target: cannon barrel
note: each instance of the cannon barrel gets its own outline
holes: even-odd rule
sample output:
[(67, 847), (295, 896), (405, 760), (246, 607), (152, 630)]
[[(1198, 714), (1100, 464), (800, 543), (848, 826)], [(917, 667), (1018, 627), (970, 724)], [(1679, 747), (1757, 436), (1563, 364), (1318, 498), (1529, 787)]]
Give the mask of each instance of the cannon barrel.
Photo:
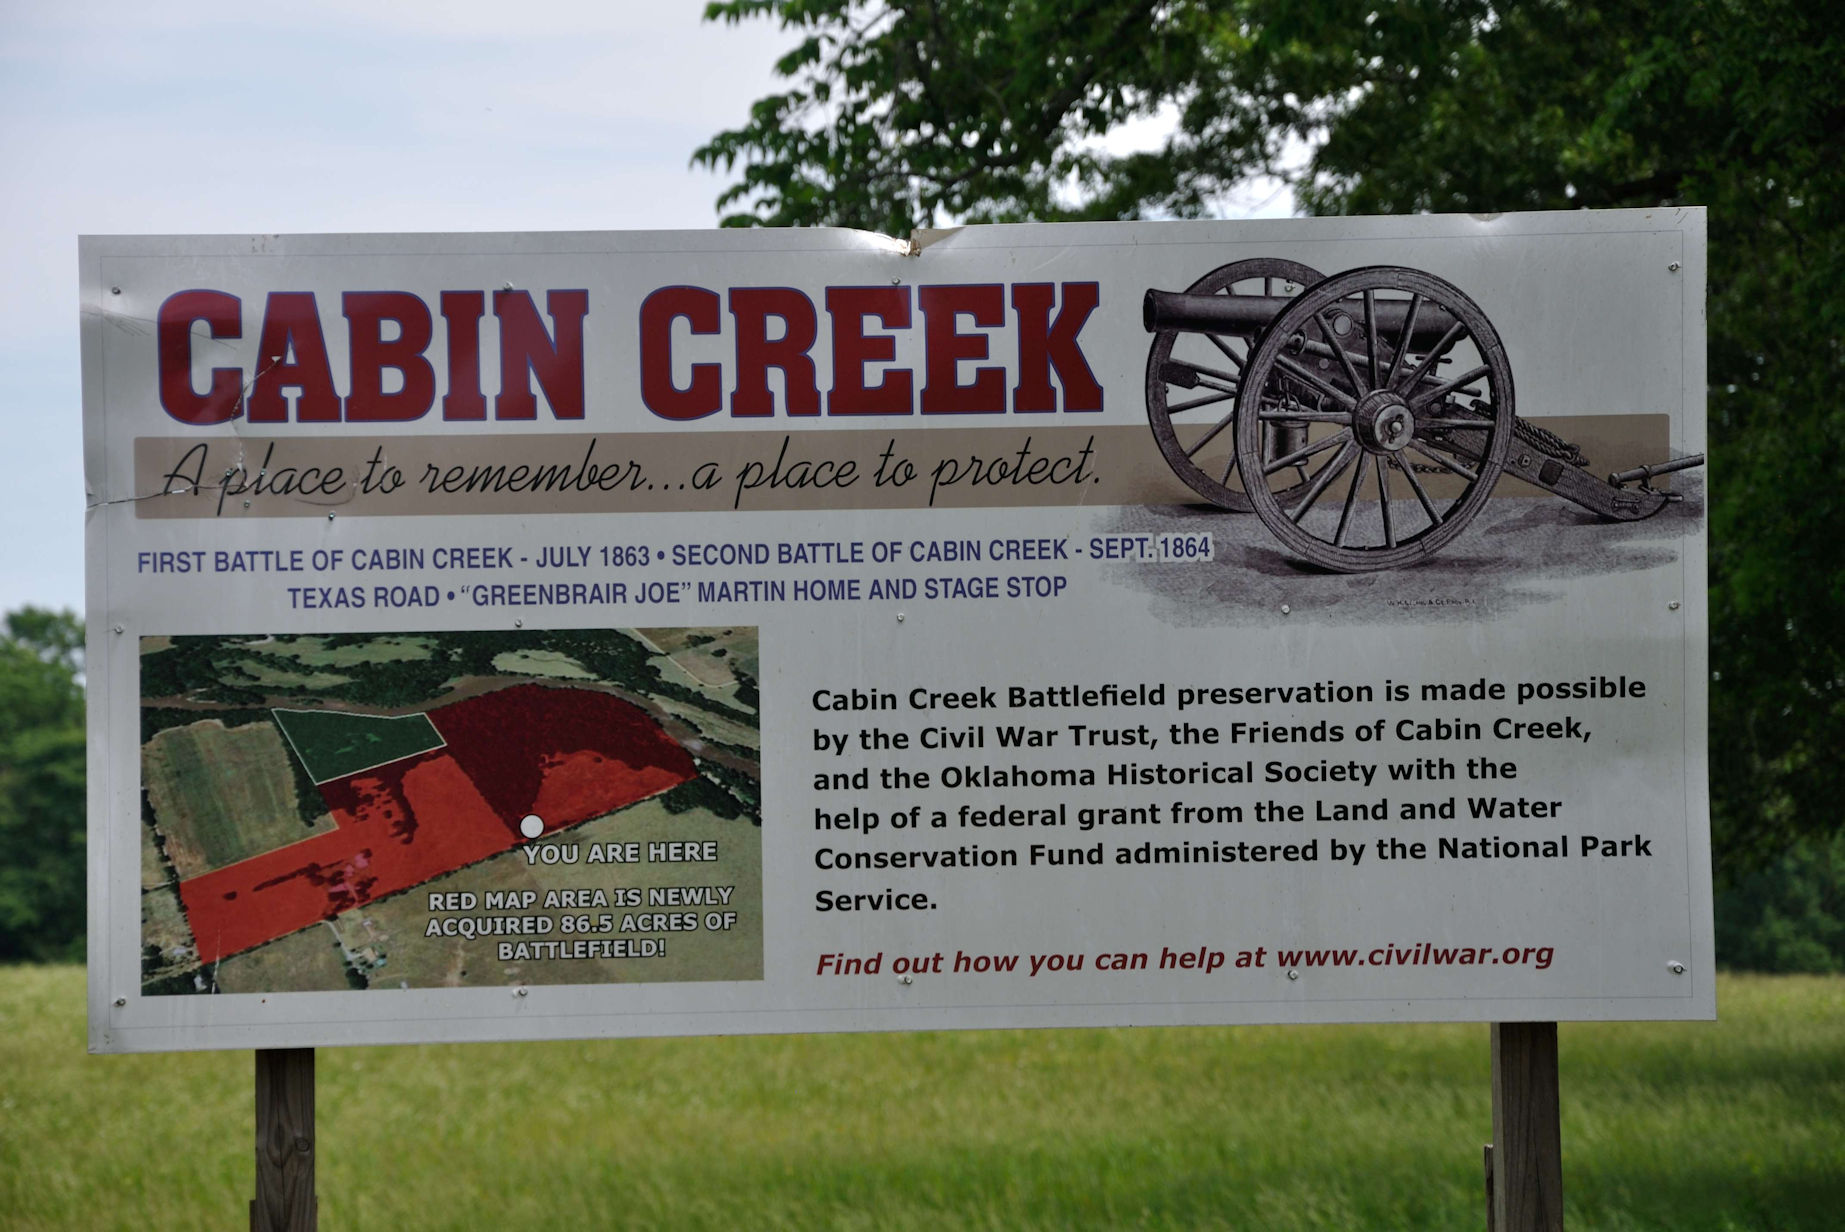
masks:
[[(1294, 301), (1291, 297), (1259, 295), (1216, 295), (1148, 290), (1143, 300), (1143, 323), (1148, 333), (1167, 330), (1235, 335), (1248, 338), (1256, 337)], [(1423, 350), (1436, 344), (1455, 323), (1456, 318), (1442, 306), (1424, 300), (1418, 310), (1411, 350)], [(1394, 344), (1400, 336), (1410, 304), (1405, 299), (1376, 300), (1375, 305), (1377, 325), (1387, 342)], [(1362, 307), (1356, 312), (1334, 307), (1328, 313), (1343, 312), (1352, 318), (1356, 327), (1342, 338), (1347, 351), (1362, 345)]]

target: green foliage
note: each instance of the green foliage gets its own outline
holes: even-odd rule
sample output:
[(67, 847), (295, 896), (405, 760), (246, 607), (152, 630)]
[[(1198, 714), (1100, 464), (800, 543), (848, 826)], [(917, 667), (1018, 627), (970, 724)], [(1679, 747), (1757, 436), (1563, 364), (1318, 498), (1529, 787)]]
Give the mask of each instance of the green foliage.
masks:
[[(739, 174), (720, 200), (730, 225), (844, 225), (896, 233), (953, 221), (1194, 216), (1252, 173), (1284, 172), (1311, 213), (1372, 213), (1704, 205), (1710, 210), (1709, 353), (1713, 805), (1719, 869), (1732, 875), (1770, 861), (1800, 835), (1835, 831), (1845, 784), (1845, 550), (1841, 477), (1845, 472), (1845, 233), (1845, 7), (1826, 0), (1563, 3), (1559, 0), (1370, 0), (969, 1), (946, 6), (934, 0), (732, 0), (707, 7), (708, 20), (774, 19), (804, 40), (777, 65), (789, 88), (758, 102), (744, 126), (716, 135), (693, 159)], [(1119, 158), (1102, 155), (1095, 141), (1112, 127), (1167, 109), (1179, 118), (1160, 149)], [(1279, 165), (1292, 141), (1314, 151), (1304, 169)]]
[(0, 960), (75, 958), (83, 953), (86, 881), (85, 817), (86, 813), (82, 625), (73, 614), (26, 607), (7, 616), (0, 642)]
[(1800, 841), (1768, 866), (1741, 877), (1717, 897), (1715, 912), (1717, 954), (1727, 967), (1768, 972), (1845, 973), (1845, 832)]
[[(1154, 18), (1170, 6), (1139, 0), (1080, 0), (1075, 4), (978, 1), (950, 4), (905, 0), (889, 4), (860, 4), (845, 0), (732, 0), (707, 6), (706, 19), (732, 22), (770, 16), (803, 38), (776, 66), (792, 88), (756, 102), (745, 127), (719, 134), (693, 155), (703, 165), (743, 168), (741, 182), (721, 196), (719, 206), (742, 205), (726, 224), (848, 225), (901, 234), (942, 214), (974, 220), (1060, 216), (1054, 199), (1058, 185), (1085, 162), (1065, 139), (1075, 132), (1100, 130), (1143, 111), (1149, 85), (1177, 86), (1198, 57), (1190, 21), (1159, 23)], [(1176, 12), (1189, 19), (1193, 6), (1180, 5)]]
[(161, 996), (198, 995), (201, 991), (197, 986), (194, 971), (171, 973), (144, 979), (142, 983), (141, 992), (143, 996)]
[[(721, 818), (734, 819), (748, 817), (755, 826), (761, 826), (760, 784), (756, 778), (718, 762), (697, 759), (699, 774), (675, 787), (660, 797), (661, 804), (669, 813), (678, 814), (701, 808)], [(754, 755), (745, 750), (743, 755)]]
[[(700, 760), (699, 767), (702, 777), (707, 778), (723, 788), (726, 795), (733, 798), (755, 825), (761, 826), (761, 790), (759, 781), (748, 774), (718, 762)], [(740, 750), (745, 755), (749, 755), (749, 750)], [(736, 815), (725, 812), (725, 816)]]
[[(165, 648), (141, 656), (139, 669), (143, 697), (170, 698), (191, 697), (225, 704), (259, 706), (265, 701), (265, 691), (259, 687), (244, 689), (227, 684), (222, 678), (226, 674), (213, 659), (217, 639), (196, 637), (172, 637)], [(236, 674), (248, 678), (248, 673), (239, 669)]]
[(730, 793), (707, 777), (699, 774), (671, 789), (660, 797), (660, 803), (668, 813), (677, 815), (701, 808), (721, 818), (736, 819), (744, 816), (744, 808)]
[(0, 636), (0, 740), (22, 731), (69, 725), (81, 726), (83, 719), (83, 626), (74, 614), (26, 607), (5, 616), (5, 634)]

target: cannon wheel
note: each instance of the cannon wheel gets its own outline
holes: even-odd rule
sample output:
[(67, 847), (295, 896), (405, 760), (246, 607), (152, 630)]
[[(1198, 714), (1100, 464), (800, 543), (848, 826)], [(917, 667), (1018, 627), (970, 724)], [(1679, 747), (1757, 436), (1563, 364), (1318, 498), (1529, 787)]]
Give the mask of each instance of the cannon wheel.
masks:
[[(1155, 440), (1174, 473), (1195, 492), (1219, 507), (1247, 513), (1252, 506), (1240, 483), (1230, 486), (1238, 466), (1234, 427), (1237, 389), (1257, 341), (1232, 335), (1159, 330), (1149, 350), (1146, 379), (1146, 405)], [(1230, 263), (1209, 272), (1186, 289), (1188, 294), (1290, 294), (1322, 281), (1321, 273), (1300, 263), (1280, 258), (1253, 258)], [(1178, 427), (1187, 425), (1210, 426), (1204, 437), (1188, 447), (1179, 440)], [(1181, 348), (1180, 358), (1174, 359), (1175, 343)]]
[[(1339, 572), (1375, 571), (1423, 561), (1460, 533), (1486, 501), (1504, 468), (1514, 431), (1514, 396), (1509, 362), (1499, 336), (1478, 306), (1455, 286), (1421, 270), (1381, 266), (1356, 269), (1326, 279), (1299, 295), (1264, 333), (1244, 372), (1237, 412), (1237, 462), (1244, 475), (1310, 463), (1316, 468), (1305, 484), (1282, 491), (1249, 484), (1254, 511), (1285, 546), (1311, 563)], [(1271, 423), (1309, 428), (1309, 442), (1291, 454), (1269, 457), (1263, 428)], [(1432, 344), (1417, 345), (1416, 316), (1427, 307), (1440, 310), (1454, 323)], [(1400, 329), (1377, 325), (1377, 306), (1391, 299), (1405, 311)], [(1375, 515), (1357, 499), (1368, 483), (1376, 498)], [(1416, 502), (1406, 510), (1392, 507), (1392, 497)], [(1464, 484), (1456, 496), (1445, 494), (1457, 480)]]

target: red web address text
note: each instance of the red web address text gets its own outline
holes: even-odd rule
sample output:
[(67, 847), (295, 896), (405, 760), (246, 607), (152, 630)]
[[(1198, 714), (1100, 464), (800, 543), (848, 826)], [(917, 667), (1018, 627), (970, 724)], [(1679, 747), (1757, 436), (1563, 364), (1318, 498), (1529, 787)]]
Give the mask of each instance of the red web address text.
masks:
[[(1157, 966), (1162, 970), (1197, 970), (1209, 975), (1227, 966), (1234, 955), (1236, 968), (1268, 968), (1271, 953), (1276, 967), (1383, 967), (1521, 965), (1544, 971), (1552, 965), (1555, 951), (1553, 946), (1446, 946), (1425, 942), (1406, 946), (1391, 943), (1371, 949), (1313, 948), (1294, 949), (1263, 946), (1250, 950), (1225, 952), (1202, 947), (1177, 952), (1163, 946)], [(1129, 961), (1111, 969), (1134, 969), (1143, 964)], [(1145, 956), (1119, 956), (1132, 959)], [(1098, 961), (1098, 969), (1107, 969)]]
[(1276, 949), (1274, 953), (1279, 966), (1290, 968), (1306, 967), (1527, 965), (1539, 970), (1549, 969), (1554, 959), (1554, 946), (1463, 947), (1438, 945), (1425, 942), (1406, 947), (1391, 944), (1364, 951), (1356, 949)]
[[(1110, 951), (1093, 954), (1093, 967), (1089, 967), (1090, 954), (995, 954), (957, 950), (951, 962), (944, 953), (894, 956), (888, 969), (899, 975), (915, 973), (995, 975), (1026, 974), (1031, 978), (1090, 969), (1100, 972), (1145, 971), (1152, 968), (1211, 975), (1229, 968), (1240, 970), (1253, 968), (1463, 966), (1500, 965), (1550, 969), (1556, 949), (1551, 946), (1447, 946), (1424, 942), (1406, 946), (1390, 943), (1367, 950), (1344, 948), (1258, 948), (1220, 950), (1204, 945), (1177, 950), (1161, 945), (1156, 962), (1151, 952)], [(854, 957), (843, 952), (821, 954), (814, 970), (816, 976), (873, 976), (886, 972), (885, 952)]]

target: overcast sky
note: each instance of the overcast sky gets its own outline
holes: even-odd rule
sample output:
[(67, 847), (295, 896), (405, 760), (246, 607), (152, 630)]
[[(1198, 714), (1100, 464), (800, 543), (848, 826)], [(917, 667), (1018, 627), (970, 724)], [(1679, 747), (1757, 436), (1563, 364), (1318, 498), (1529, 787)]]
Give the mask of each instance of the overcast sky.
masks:
[[(324, 0), (292, 6), (189, 0), (0, 1), (0, 290), (0, 420), (6, 425), (5, 484), (0, 487), (0, 612), (24, 604), (83, 609), (83, 519), (76, 246), (78, 234), (710, 228), (724, 178), (687, 168), (689, 152), (718, 130), (741, 123), (749, 103), (772, 88), (771, 62), (790, 39), (763, 21), (732, 28), (701, 23), (702, 0), (626, 3), (621, 0)], [(1234, 213), (1286, 214), (1289, 201), (1261, 189), (1235, 203)]]

